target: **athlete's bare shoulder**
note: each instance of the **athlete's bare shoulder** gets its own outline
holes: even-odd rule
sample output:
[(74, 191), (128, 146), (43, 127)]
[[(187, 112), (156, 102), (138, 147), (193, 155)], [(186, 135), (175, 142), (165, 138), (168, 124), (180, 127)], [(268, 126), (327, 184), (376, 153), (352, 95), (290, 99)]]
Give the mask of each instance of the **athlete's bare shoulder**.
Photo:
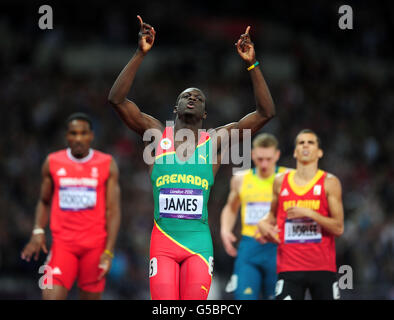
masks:
[(327, 181), (335, 181), (333, 182), (338, 181), (339, 183), (339, 178), (333, 174), (328, 172), (327, 171), (326, 180)]
[(324, 182), (325, 188), (327, 191), (340, 190), (341, 190), (341, 183), (338, 177), (331, 173), (327, 172), (326, 178)]
[(244, 177), (249, 171), (250, 169), (246, 170), (241, 170), (234, 173), (231, 179), (231, 189), (239, 191), (241, 187)]
[(284, 178), (287, 173), (291, 171), (292, 170), (285, 170), (287, 171), (277, 173), (275, 176), (275, 178), (274, 183), (278, 183), (282, 184)]
[(41, 169), (42, 175), (49, 175), (50, 169), (50, 158), (51, 154), (48, 154), (45, 159), (42, 165)]
[(273, 186), (273, 190), (279, 193), (280, 190), (285, 176), (288, 172), (289, 171), (284, 171), (286, 172), (277, 173), (274, 180)]

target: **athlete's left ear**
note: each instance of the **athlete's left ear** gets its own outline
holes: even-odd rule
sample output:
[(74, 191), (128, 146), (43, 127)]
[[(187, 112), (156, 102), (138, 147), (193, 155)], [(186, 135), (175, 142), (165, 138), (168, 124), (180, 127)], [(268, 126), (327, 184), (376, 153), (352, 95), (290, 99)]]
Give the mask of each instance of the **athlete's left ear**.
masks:
[(204, 120), (206, 120), (207, 116), (207, 112), (205, 111), (204, 110), (203, 119)]
[(173, 113), (176, 114), (177, 114), (178, 108), (178, 106), (174, 106)]
[(279, 159), (280, 157), (280, 150), (276, 150), (275, 154), (275, 158), (274, 159), (276, 163)]
[(90, 139), (89, 144), (90, 144), (94, 141), (95, 135), (93, 130), (91, 130), (90, 133)]
[(319, 159), (323, 157), (324, 153), (322, 149), (319, 149), (318, 151), (318, 155)]

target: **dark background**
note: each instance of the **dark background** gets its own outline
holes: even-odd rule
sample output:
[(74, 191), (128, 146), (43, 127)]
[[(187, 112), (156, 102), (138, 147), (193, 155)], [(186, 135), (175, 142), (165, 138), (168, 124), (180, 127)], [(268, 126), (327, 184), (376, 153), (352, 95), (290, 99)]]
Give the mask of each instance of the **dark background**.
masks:
[[(271, 132), (279, 138), (282, 156), (279, 164), (294, 167), (293, 140), (297, 132), (304, 128), (311, 128), (321, 136), (325, 155), (320, 164), (321, 168), (338, 176), (342, 182), (345, 211), (345, 234), (337, 240), (337, 265), (351, 265), (353, 272), (353, 290), (342, 290), (343, 299), (394, 299), (394, 293), (394, 202), (394, 132), (391, 128), (394, 117), (394, 81), (393, 40), (394, 4), (389, 1), (296, 1), (292, 2), (272, 1), (211, 1), (207, 2), (159, 1), (18, 1), (2, 0), (0, 6), (0, 100), (1, 106), (0, 129), (0, 299), (40, 299), (38, 268), (46, 259), (42, 254), (38, 262), (25, 262), (20, 259), (20, 252), (30, 237), (39, 190), (41, 166), (47, 154), (65, 147), (64, 119), (73, 112), (82, 111), (92, 115), (96, 137), (94, 147), (114, 156), (120, 168), (120, 183), (122, 190), (122, 223), (116, 247), (116, 255), (104, 295), (104, 299), (149, 299), (148, 272), (149, 241), (153, 218), (153, 201), (147, 168), (142, 159), (143, 146), (141, 138), (126, 128), (107, 102), (107, 95), (117, 75), (136, 50), (139, 26), (136, 14), (155, 27), (157, 34), (154, 46), (143, 62), (129, 96), (146, 112), (163, 121), (172, 119), (171, 112), (179, 93), (189, 86), (200, 87), (207, 95), (208, 118), (203, 127), (211, 128), (238, 120), (253, 109), (254, 102), (251, 81), (243, 63), (233, 45), (249, 24), (257, 56), (276, 105), (278, 116), (260, 131)], [(210, 224), (215, 248), (215, 267), (210, 299), (230, 298), (223, 290), (232, 272), (233, 259), (226, 255), (220, 240), (219, 216), (228, 194), (232, 165), (224, 165), (218, 173), (209, 204)], [(38, 8), (45, 3), (52, 6), (54, 17), (54, 30), (40, 30)], [(353, 7), (353, 30), (341, 30), (338, 26), (338, 9), (343, 3)], [(75, 287), (69, 296), (73, 299), (77, 297)]]

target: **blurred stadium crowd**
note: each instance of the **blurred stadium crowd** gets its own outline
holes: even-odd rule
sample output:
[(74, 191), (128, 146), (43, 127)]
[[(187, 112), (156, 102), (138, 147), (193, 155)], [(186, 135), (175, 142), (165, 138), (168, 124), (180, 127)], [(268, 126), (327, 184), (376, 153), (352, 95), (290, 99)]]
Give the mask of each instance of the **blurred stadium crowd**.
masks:
[[(94, 147), (114, 156), (120, 168), (120, 182), (122, 194), (122, 222), (111, 272), (108, 278), (104, 299), (149, 299), (148, 268), (149, 243), (153, 213), (153, 201), (147, 168), (142, 159), (143, 144), (140, 138), (125, 127), (107, 102), (107, 95), (117, 75), (136, 49), (138, 28), (136, 14), (140, 15), (158, 31), (155, 45), (145, 59), (129, 95), (144, 112), (151, 114), (164, 122), (173, 118), (172, 111), (177, 95), (188, 86), (200, 87), (207, 96), (208, 118), (204, 126), (209, 129), (236, 120), (254, 109), (253, 94), (248, 74), (234, 47), (235, 40), (251, 24), (251, 36), (277, 108), (277, 116), (262, 131), (277, 134), (282, 152), (280, 164), (293, 167), (293, 140), (297, 132), (305, 127), (320, 133), (325, 153), (320, 167), (337, 175), (342, 182), (345, 211), (345, 233), (337, 242), (337, 264), (352, 266), (354, 280), (353, 289), (341, 291), (344, 299), (394, 299), (394, 131), (392, 127), (394, 116), (394, 67), (392, 38), (394, 6), (387, 1), (379, 5), (364, 1), (349, 2), (354, 12), (354, 30), (340, 30), (337, 25), (339, 1), (307, 1), (302, 5), (267, 2), (253, 12), (233, 1), (197, 4), (172, 1), (167, 5), (161, 2), (115, 5), (99, 1), (53, 3), (54, 30), (40, 30), (37, 25), (39, 3), (16, 1), (2, 1), (0, 19), (0, 99), (1, 103), (0, 172), (0, 299), (40, 299), (38, 267), (44, 262), (44, 254), (37, 262), (25, 263), (20, 258), (20, 252), (30, 236), (40, 185), (40, 168), (48, 153), (65, 147), (65, 118), (74, 111), (82, 111), (92, 116), (96, 135)], [(219, 216), (228, 194), (232, 165), (224, 165), (217, 176), (209, 204), (210, 223), (215, 248), (215, 270), (211, 298), (228, 298), (223, 289), (232, 272), (233, 259), (225, 254), (219, 236)]]

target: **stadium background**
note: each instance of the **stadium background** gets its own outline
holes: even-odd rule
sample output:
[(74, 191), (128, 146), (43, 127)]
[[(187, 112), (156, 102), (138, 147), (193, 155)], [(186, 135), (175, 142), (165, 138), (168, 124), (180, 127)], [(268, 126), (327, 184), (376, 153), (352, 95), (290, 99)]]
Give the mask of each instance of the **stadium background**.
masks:
[[(42, 254), (38, 262), (26, 263), (20, 259), (20, 252), (30, 237), (39, 190), (41, 165), (47, 154), (64, 147), (64, 119), (73, 112), (82, 111), (92, 115), (96, 137), (94, 147), (112, 154), (120, 166), (122, 195), (122, 222), (116, 248), (116, 255), (104, 295), (104, 299), (149, 299), (148, 274), (148, 257), (153, 208), (150, 181), (142, 157), (143, 145), (140, 138), (125, 127), (107, 102), (107, 96), (114, 80), (136, 49), (139, 26), (135, 16), (139, 14), (158, 31), (155, 43), (139, 71), (130, 95), (144, 111), (163, 121), (170, 119), (176, 96), (184, 89), (192, 85), (201, 88), (207, 95), (208, 118), (204, 128), (212, 128), (238, 119), (253, 109), (253, 94), (248, 74), (234, 47), (234, 43), (249, 24), (257, 54), (277, 108), (277, 116), (261, 131), (274, 133), (279, 138), (282, 154), (280, 165), (295, 166), (292, 157), (294, 135), (306, 126), (321, 134), (325, 155), (321, 163), (322, 168), (337, 175), (342, 180), (345, 211), (345, 233), (337, 242), (337, 266), (350, 265), (353, 270), (353, 289), (341, 291), (344, 299), (394, 299), (394, 167), (394, 132), (391, 128), (394, 117), (394, 80), (393, 43), (394, 4), (389, 1), (374, 3), (370, 1), (299, 1), (295, 2), (269, 1), (260, 2), (234, 1), (187, 2), (183, 1), (133, 1), (116, 3), (112, 1), (18, 1), (2, 0), (0, 7), (0, 95), (1, 107), (0, 128), (0, 299), (40, 299), (38, 268), (46, 258)], [(215, 247), (215, 265), (214, 280), (210, 297), (216, 299), (228, 298), (223, 289), (232, 271), (233, 259), (226, 255), (220, 241), (219, 228), (219, 215), (227, 196), (232, 165), (224, 165), (218, 173), (209, 204), (210, 223)], [(343, 4), (352, 5), (354, 17), (354, 30), (338, 29), (338, 7)], [(54, 14), (54, 30), (38, 29), (38, 7), (50, 3)], [(76, 298), (75, 287), (69, 298)]]

